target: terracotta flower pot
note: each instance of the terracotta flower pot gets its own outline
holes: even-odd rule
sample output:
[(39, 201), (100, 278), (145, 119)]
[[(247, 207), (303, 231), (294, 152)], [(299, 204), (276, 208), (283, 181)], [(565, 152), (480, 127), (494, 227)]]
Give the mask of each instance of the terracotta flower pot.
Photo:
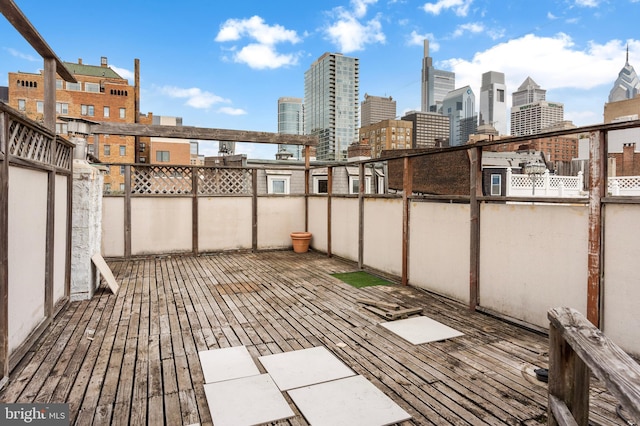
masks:
[(308, 232), (294, 232), (290, 234), (292, 240), (294, 252), (299, 253), (303, 253), (307, 252), (309, 248), (309, 244), (312, 236), (312, 234)]

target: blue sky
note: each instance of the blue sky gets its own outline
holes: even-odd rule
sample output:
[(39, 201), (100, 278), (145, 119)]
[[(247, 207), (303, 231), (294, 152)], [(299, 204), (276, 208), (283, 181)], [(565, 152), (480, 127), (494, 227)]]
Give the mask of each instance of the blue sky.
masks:
[[(392, 96), (397, 102), (397, 114), (420, 108), (420, 81), (424, 38), (428, 39), (436, 67), (456, 72), (456, 87), (472, 86), (478, 108), (481, 74), (487, 71), (505, 72), (509, 107), (512, 93), (529, 76), (547, 91), (547, 100), (565, 103), (565, 118), (580, 126), (602, 122), (603, 106), (620, 69), (624, 66), (627, 43), (629, 47), (629, 62), (640, 72), (640, 35), (636, 27), (640, 11), (640, 0), (560, 0), (556, 1), (430, 0), (329, 0), (314, 2), (295, 0), (251, 1), (157, 1), (113, 0), (109, 2), (41, 1), (14, 1), (63, 61), (99, 65), (101, 56), (107, 56), (109, 65), (133, 84), (134, 59), (141, 59), (141, 112), (183, 117), (183, 125), (277, 132), (277, 99), (283, 96), (304, 97), (304, 73), (323, 52), (337, 52), (360, 58), (360, 95)], [(0, 17), (0, 85), (7, 85), (7, 73), (17, 71), (36, 72), (43, 67), (41, 59), (6, 20)], [(270, 145), (240, 144), (236, 149), (252, 158), (274, 158), (276, 148)], [(200, 151), (211, 156), (218, 151), (214, 142), (202, 142)]]

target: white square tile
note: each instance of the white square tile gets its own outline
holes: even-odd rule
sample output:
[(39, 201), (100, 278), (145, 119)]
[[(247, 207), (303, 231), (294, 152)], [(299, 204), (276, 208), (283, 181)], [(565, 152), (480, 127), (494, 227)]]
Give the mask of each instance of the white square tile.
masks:
[(245, 346), (238, 346), (236, 347), (224, 348), (205, 351), (199, 351), (199, 356), (203, 372), (205, 383), (209, 383), (249, 376), (257, 375), (261, 374), (259, 370)]
[(293, 417), (295, 414), (278, 388), (268, 374), (247, 377), (205, 384), (204, 388), (214, 426), (240, 426), (261, 424)]
[(328, 381), (350, 376), (356, 374), (323, 346), (299, 350), (278, 354), (263, 356), (258, 359), (273, 379), (280, 389), (284, 391), (295, 388)]
[(464, 335), (464, 334), (454, 329), (425, 316), (418, 316), (412, 318), (380, 323), (380, 325), (386, 328), (414, 345), (430, 342), (444, 340)]
[(409, 414), (362, 376), (350, 377), (295, 389), (287, 391), (289, 395), (308, 422), (314, 426), (341, 426), (382, 426), (397, 423), (412, 418)]

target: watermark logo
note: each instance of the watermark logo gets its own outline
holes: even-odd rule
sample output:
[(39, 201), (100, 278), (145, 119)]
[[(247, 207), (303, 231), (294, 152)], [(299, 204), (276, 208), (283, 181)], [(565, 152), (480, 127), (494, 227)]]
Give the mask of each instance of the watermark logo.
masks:
[(54, 404), (27, 404), (18, 403), (14, 404), (0, 404), (0, 425), (21, 425), (58, 426), (67, 426), (70, 424), (69, 419), (69, 404), (58, 403)]

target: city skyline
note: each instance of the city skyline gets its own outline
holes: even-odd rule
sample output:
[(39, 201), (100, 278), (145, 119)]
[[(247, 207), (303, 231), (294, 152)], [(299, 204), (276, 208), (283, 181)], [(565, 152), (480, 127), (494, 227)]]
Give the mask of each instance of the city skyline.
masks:
[[(579, 125), (601, 123), (604, 104), (624, 62), (628, 43), (630, 65), (640, 66), (640, 42), (634, 32), (633, 18), (640, 9), (640, 2), (629, 0), (613, 3), (591, 0), (505, 4), (501, 2), (472, 0), (410, 1), (331, 1), (318, 5), (283, 0), (275, 9), (273, 5), (242, 1), (229, 4), (206, 4), (186, 0), (179, 8), (116, 0), (108, 10), (91, 3), (83, 6), (83, 15), (110, 23), (98, 33), (49, 18), (62, 10), (72, 10), (77, 4), (64, 1), (53, 4), (17, 0), (17, 4), (62, 60), (98, 65), (101, 56), (107, 56), (115, 71), (133, 83), (133, 59), (141, 59), (141, 112), (184, 117), (184, 125), (277, 132), (277, 99), (284, 96), (304, 97), (304, 72), (323, 52), (338, 52), (360, 59), (360, 95), (391, 96), (397, 101), (398, 116), (421, 107), (421, 67), (424, 39), (428, 40), (435, 67), (456, 73), (456, 88), (468, 85), (479, 95), (482, 74), (490, 70), (505, 73), (508, 109), (511, 105), (511, 94), (528, 75), (548, 91), (548, 97), (564, 104), (565, 118)], [(0, 18), (0, 85), (8, 85), (7, 72), (38, 72), (44, 65), (9, 22)], [(237, 152), (246, 152), (250, 158), (274, 158), (277, 146), (238, 144)], [(212, 155), (218, 151), (212, 143), (203, 143), (200, 151)]]

